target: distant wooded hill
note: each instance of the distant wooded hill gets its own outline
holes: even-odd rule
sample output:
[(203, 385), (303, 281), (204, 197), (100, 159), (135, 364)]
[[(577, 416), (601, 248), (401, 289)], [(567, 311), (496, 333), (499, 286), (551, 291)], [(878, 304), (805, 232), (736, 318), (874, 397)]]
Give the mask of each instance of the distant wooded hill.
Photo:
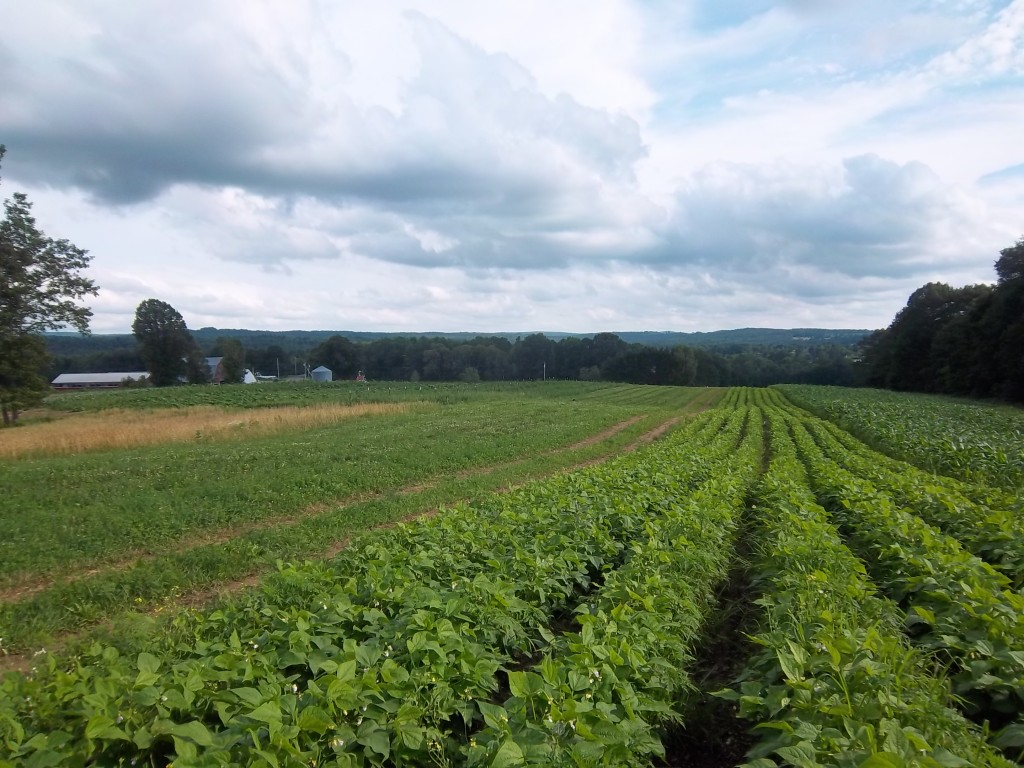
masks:
[[(338, 378), (351, 378), (361, 371), (369, 378), (380, 380), (469, 381), (549, 378), (603, 380), (650, 384), (716, 386), (739, 385), (762, 386), (774, 383), (856, 384), (859, 343), (868, 333), (862, 330), (790, 329), (745, 329), (704, 333), (638, 332), (585, 334), (549, 333), (476, 335), (469, 333), (389, 333), (306, 331), (281, 332), (202, 328), (192, 333), (199, 355), (220, 356), (230, 347), (239, 347), (246, 366), (259, 374), (286, 376), (324, 365)], [(53, 333), (46, 338), (53, 358), (51, 376), (64, 372), (136, 371), (145, 369), (134, 337), (126, 334), (82, 336)]]
[[(745, 328), (707, 332), (642, 331), (614, 333), (624, 342), (659, 348), (669, 348), (680, 345), (706, 348), (742, 346), (804, 347), (825, 345), (854, 346), (870, 334), (870, 330), (801, 328), (797, 329)], [(333, 336), (340, 335), (354, 342), (365, 342), (391, 338), (435, 338), (459, 342), (482, 338), (502, 338), (510, 341), (531, 336), (537, 332), (495, 333), (449, 332), (367, 332), (319, 330), (272, 331), (205, 327), (190, 332), (202, 349), (213, 346), (220, 337), (238, 338), (248, 348), (277, 346), (293, 354), (300, 354), (312, 349)], [(93, 334), (85, 337), (75, 333), (50, 333), (45, 336), (50, 353), (58, 357), (71, 357), (135, 347), (135, 338), (130, 334)], [(560, 332), (542, 332), (545, 337), (556, 341), (568, 338), (592, 338), (597, 334), (579, 334)]]

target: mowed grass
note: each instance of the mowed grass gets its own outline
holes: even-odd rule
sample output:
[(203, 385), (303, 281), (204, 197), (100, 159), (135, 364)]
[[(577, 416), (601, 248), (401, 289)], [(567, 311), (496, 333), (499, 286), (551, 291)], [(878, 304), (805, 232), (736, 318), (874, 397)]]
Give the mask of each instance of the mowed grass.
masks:
[[(58, 577), (65, 572), (186, 545), (188, 536), (302, 513), (309, 508), (369, 494), (382, 493), (475, 467), (531, 456), (584, 438), (636, 414), (672, 410), (668, 402), (628, 404), (621, 387), (612, 388), (616, 402), (608, 403), (595, 396), (604, 388), (551, 387), (549, 397), (523, 396), (520, 386), (473, 392), (465, 401), (402, 413), (362, 416), (307, 430), (265, 435), (251, 439), (161, 444), (94, 453), (0, 461), (0, 531), (0, 589), (9, 589), (41, 576)], [(662, 388), (661, 396), (681, 407), (702, 390)], [(655, 388), (633, 387), (639, 399), (646, 402)], [(27, 432), (48, 426), (39, 423), (22, 429)], [(108, 398), (108, 402), (119, 405), (121, 398)]]
[(148, 410), (113, 409), (104, 411), (73, 414), (58, 420), (41, 422), (22, 429), (4, 431), (0, 436), (0, 458), (6, 459), (27, 456), (57, 455), (130, 448), (167, 443), (252, 439), (277, 432), (310, 429), (327, 426), (341, 420), (364, 416), (404, 413), (413, 407), (413, 403), (318, 403), (307, 406), (266, 407), (256, 409), (234, 410), (213, 406), (197, 406)]

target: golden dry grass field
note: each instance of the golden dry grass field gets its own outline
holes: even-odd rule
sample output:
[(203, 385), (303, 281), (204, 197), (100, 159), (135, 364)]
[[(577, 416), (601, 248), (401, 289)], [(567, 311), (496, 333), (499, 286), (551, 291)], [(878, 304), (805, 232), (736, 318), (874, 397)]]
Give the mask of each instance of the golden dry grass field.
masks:
[(210, 406), (145, 410), (115, 409), (93, 413), (71, 414), (53, 421), (33, 424), (28, 428), (0, 432), (0, 458), (8, 459), (29, 456), (49, 456), (131, 448), (149, 445), (259, 437), (283, 431), (311, 429), (328, 426), (343, 420), (364, 416), (401, 414), (427, 404), (401, 403), (365, 403), (359, 404), (325, 403), (308, 406), (293, 406), (239, 410)]

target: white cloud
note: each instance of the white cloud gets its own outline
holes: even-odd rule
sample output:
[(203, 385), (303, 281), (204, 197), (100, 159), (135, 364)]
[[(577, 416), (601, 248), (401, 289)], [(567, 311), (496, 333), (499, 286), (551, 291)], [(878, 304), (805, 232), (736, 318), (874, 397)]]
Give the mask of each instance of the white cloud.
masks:
[(91, 249), (102, 292), (95, 305), (97, 330), (125, 330), (136, 302), (153, 295), (177, 305), (192, 325), (377, 329), (709, 329), (747, 325), (884, 325), (916, 286), (930, 279), (966, 282), (989, 278), (997, 251), (1019, 235), (1020, 180), (997, 172), (1024, 164), (1015, 138), (1024, 122), (1024, 1), (916, 2), (901, 11), (883, 3), (802, 2), (707, 5), (621, 0), (467, 4), (453, 0), (426, 0), (409, 13), (401, 2), (181, 3), (160, 10), (81, 0), (42, 0), (8, 9), (0, 45), (0, 140), (8, 144), (3, 189), (26, 188), (46, 229)]

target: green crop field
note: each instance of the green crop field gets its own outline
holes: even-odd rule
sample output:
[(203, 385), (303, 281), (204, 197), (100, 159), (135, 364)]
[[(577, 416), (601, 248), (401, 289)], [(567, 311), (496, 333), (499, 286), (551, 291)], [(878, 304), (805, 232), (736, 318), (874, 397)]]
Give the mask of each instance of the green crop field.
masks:
[(791, 401), (839, 425), (883, 451), (928, 470), (1008, 490), (1019, 494), (1024, 493), (1024, 410), (1012, 407), (997, 407), (977, 402), (941, 397), (867, 389), (853, 390), (831, 387), (784, 385), (779, 387)]
[[(1024, 748), (1024, 550), (1012, 473), (975, 463), (922, 462), (912, 450), (925, 426), (966, 420), (963, 403), (905, 396), (881, 432), (873, 416), (854, 421), (873, 394), (811, 388), (713, 390), (556, 383), (438, 387), (427, 394), (416, 385), (287, 389), (234, 395), (235, 387), (70, 396), (73, 409), (312, 405), (322, 397), (379, 397), (418, 403), (406, 413), (360, 417), (313, 430), (234, 440), (2, 461), (2, 525), (0, 633), (9, 671), (0, 686), (0, 766), (598, 766), (1013, 766)], [(972, 404), (976, 419), (958, 433), (961, 444), (1001, 446), (1011, 465), (1015, 411)], [(203, 589), (240, 579), (251, 588), (211, 598)]]
[[(357, 397), (418, 403), (410, 412), (359, 417), (312, 430), (288, 430), (258, 438), (212, 441), (199, 434), (192, 441), (0, 461), (0, 531), (0, 637), (8, 650), (38, 646), (53, 634), (78, 630), (130, 608), (156, 607), (172, 595), (206, 589), (271, 568), (277, 560), (321, 555), (358, 530), (434, 509), (437, 505), (515, 483), (618, 450), (687, 408), (709, 404), (721, 393), (713, 390), (551, 382), (538, 384), (424, 386), (396, 384), (316, 386), (205, 387), (71, 394), (52, 398), (50, 407), (115, 414), (126, 409), (162, 409), (218, 405), (245, 412), (297, 404), (314, 407), (334, 397), (348, 403)], [(28, 435), (45, 424), (33, 424), (0, 434), (0, 440)], [(583, 446), (588, 439), (619, 426), (619, 430)]]

